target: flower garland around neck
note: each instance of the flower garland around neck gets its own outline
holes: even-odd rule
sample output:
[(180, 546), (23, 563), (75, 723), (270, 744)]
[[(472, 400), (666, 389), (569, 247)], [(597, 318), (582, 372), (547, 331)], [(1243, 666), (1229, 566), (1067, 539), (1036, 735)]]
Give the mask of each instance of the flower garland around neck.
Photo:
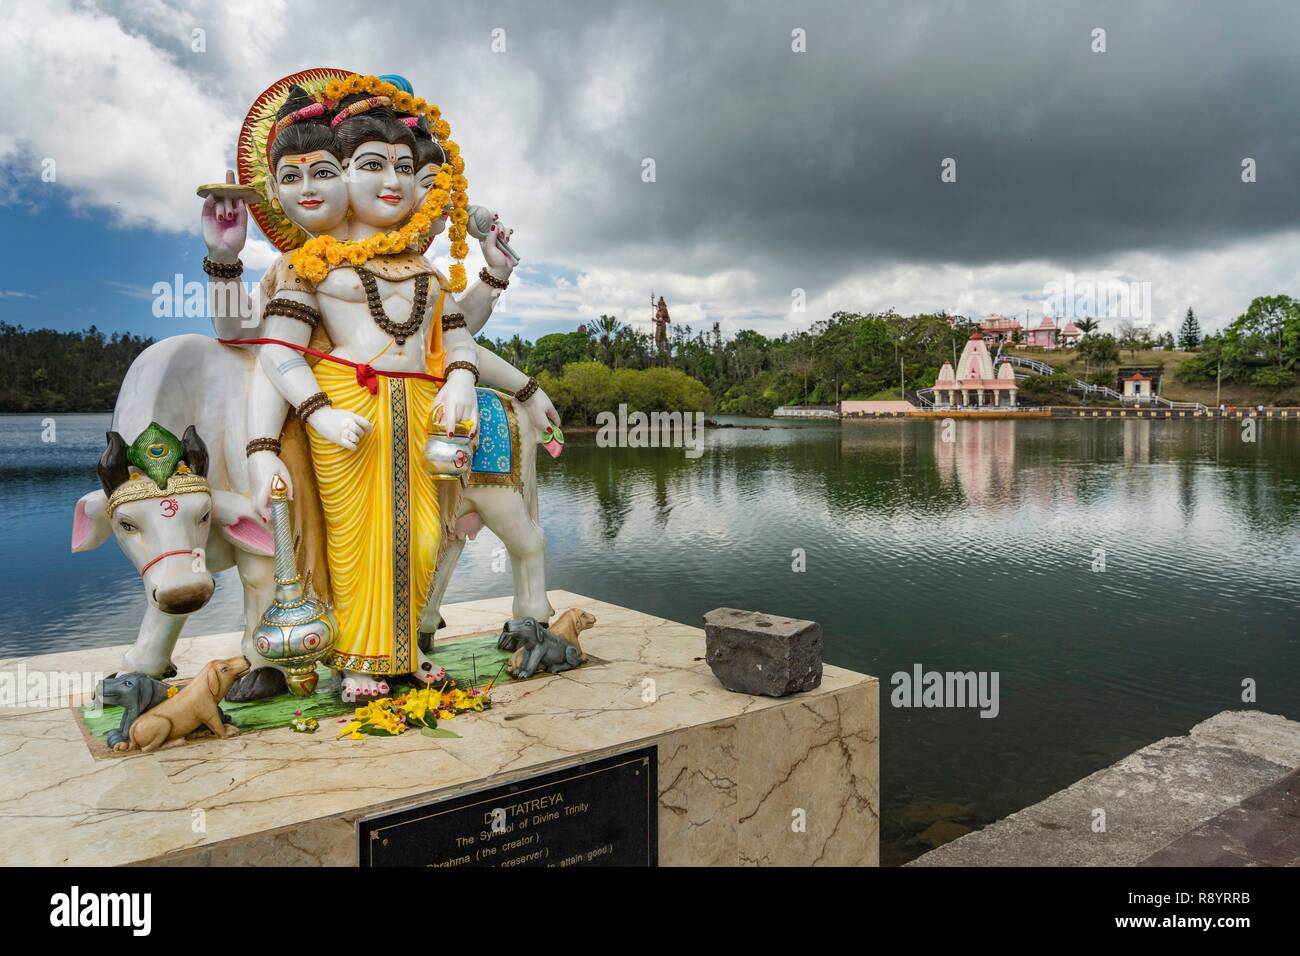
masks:
[(355, 75), (332, 81), (325, 88), (325, 96), (336, 103), (347, 96), (360, 93), (389, 97), (396, 112), (424, 116), (432, 133), (447, 157), (424, 201), (400, 229), (355, 241), (345, 241), (326, 235), (310, 239), (292, 253), (291, 263), (301, 277), (314, 283), (322, 281), (331, 269), (341, 265), (360, 266), (376, 256), (400, 253), (419, 248), (450, 199), (452, 207), (448, 235), (451, 245), (450, 287), (453, 292), (462, 292), (467, 284), (463, 259), (468, 255), (467, 232), (468, 212), (467, 181), (463, 173), (464, 163), (458, 144), (448, 138), (452, 129), (437, 107), (371, 75)]

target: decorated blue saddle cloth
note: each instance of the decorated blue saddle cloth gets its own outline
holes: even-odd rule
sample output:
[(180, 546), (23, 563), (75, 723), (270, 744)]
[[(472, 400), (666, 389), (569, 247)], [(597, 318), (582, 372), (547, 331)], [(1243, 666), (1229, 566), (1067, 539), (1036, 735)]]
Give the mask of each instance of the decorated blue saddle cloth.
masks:
[(470, 483), (475, 484), (517, 484), (517, 455), (519, 442), (518, 427), (514, 410), (502, 394), (486, 387), (478, 387), (477, 392), (479, 415), (479, 442), (472, 459)]

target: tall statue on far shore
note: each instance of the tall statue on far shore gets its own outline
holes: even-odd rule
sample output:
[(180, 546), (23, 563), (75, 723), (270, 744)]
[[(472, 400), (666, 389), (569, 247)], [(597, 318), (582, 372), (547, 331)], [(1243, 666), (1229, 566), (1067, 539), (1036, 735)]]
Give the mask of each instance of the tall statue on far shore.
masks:
[[(424, 467), (422, 451), (431, 433), (475, 435), (479, 423), (480, 383), (505, 391), (512, 414), (527, 417), (533, 435), (560, 424), (553, 407), (534, 381), (474, 342), (517, 263), (505, 241), (511, 233), (494, 214), (483, 231), (480, 282), (462, 296), (469, 216), (464, 160), (439, 109), (416, 97), (404, 79), (317, 69), (284, 78), (259, 97), (245, 122), (239, 145), (240, 184), (207, 187), (203, 225), (215, 327), (222, 342), (257, 355), (247, 391), (248, 482), (255, 507), (264, 510), (273, 482), (283, 482), (292, 492), (300, 564), (317, 596), (333, 605), (339, 629), (328, 663), (341, 672), (344, 700), (362, 700), (390, 693), (389, 679), (404, 674), (429, 682), (442, 676), (418, 638), (436, 568), (458, 534), (462, 482), (437, 480)], [(267, 236), (284, 252), (267, 272), (252, 308), (242, 300), (240, 253), (246, 238), (246, 199)], [(276, 664), (255, 659), (254, 669), (232, 692), (231, 699), (249, 699), (281, 688), (257, 674)], [(446, 278), (421, 255), (435, 236), (447, 229), (454, 263)], [(525, 613), (544, 620), (551, 614), (543, 587)]]

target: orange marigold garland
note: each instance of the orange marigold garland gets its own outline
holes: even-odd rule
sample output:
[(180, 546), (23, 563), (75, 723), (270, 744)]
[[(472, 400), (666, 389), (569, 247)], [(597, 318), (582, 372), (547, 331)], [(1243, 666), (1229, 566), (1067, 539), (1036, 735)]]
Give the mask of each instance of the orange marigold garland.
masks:
[(376, 256), (404, 252), (420, 246), (450, 200), (453, 209), (448, 232), (453, 260), (449, 280), (453, 293), (466, 289), (466, 270), (462, 260), (468, 255), (467, 230), (468, 185), (459, 146), (448, 138), (452, 129), (437, 107), (371, 75), (353, 74), (343, 79), (331, 81), (325, 88), (325, 97), (336, 102), (347, 96), (360, 93), (388, 97), (397, 111), (424, 117), (447, 158), (424, 201), (400, 229), (355, 241), (343, 241), (327, 235), (310, 239), (292, 254), (292, 264), (301, 277), (312, 282), (322, 281), (330, 270), (345, 263), (354, 266), (361, 265)]

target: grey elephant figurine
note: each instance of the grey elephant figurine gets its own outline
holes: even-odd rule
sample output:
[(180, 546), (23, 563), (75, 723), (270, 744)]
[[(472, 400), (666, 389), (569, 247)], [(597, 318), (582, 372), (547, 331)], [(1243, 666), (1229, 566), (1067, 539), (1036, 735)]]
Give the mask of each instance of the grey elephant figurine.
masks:
[(103, 679), (98, 689), (98, 697), (103, 706), (119, 706), (124, 709), (119, 727), (108, 734), (107, 743), (111, 750), (128, 739), (130, 727), (141, 714), (165, 700), (169, 686), (164, 682), (139, 672), (112, 675)]
[(507, 621), (497, 645), (503, 649), (514, 649), (506, 670), (516, 679), (527, 679), (540, 670), (556, 673), (578, 667), (584, 659), (580, 648), (551, 632), (532, 617)]
[[(119, 706), (123, 708), (123, 714), (118, 728), (109, 732), (105, 741), (111, 750), (128, 741), (130, 728), (139, 716), (167, 699), (169, 684), (138, 671), (124, 674), (114, 674), (102, 679), (98, 689), (97, 696), (103, 706)], [(223, 723), (231, 723), (231, 717), (222, 713)]]

